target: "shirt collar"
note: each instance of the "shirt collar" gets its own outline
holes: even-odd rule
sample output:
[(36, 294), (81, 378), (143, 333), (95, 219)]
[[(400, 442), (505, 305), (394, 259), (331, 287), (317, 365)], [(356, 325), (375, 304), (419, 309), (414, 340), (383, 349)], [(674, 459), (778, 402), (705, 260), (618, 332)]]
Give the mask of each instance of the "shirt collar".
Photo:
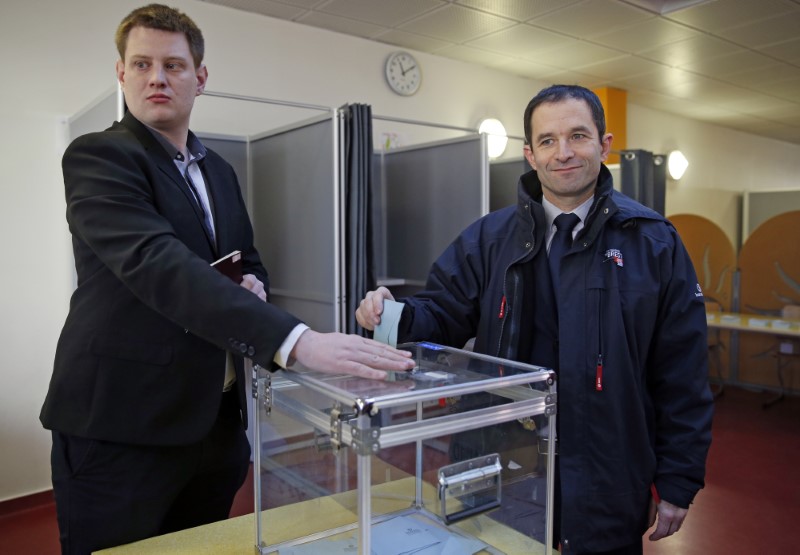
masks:
[[(159, 132), (153, 128), (145, 126), (153, 135), (159, 143), (167, 152), (171, 159), (176, 160), (185, 164), (186, 162), (182, 153), (168, 140)], [(207, 150), (193, 132), (189, 131), (187, 138), (187, 146), (191, 159), (199, 161), (206, 156)]]
[[(548, 231), (553, 225), (555, 218), (561, 214), (562, 210), (557, 207), (543, 196), (542, 203), (545, 213), (547, 227)], [(592, 196), (585, 201), (571, 212), (577, 215), (580, 219), (580, 227), (584, 223), (593, 203), (594, 197)]]

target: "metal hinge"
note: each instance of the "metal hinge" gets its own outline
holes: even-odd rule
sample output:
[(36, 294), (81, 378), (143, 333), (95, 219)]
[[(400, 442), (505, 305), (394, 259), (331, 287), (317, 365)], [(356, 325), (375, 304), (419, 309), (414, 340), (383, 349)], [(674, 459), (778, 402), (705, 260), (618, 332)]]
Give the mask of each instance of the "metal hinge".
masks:
[(380, 428), (376, 427), (372, 427), (365, 429), (361, 429), (351, 424), (351, 445), (357, 454), (364, 455), (369, 455), (378, 453), (381, 449), (380, 442)]

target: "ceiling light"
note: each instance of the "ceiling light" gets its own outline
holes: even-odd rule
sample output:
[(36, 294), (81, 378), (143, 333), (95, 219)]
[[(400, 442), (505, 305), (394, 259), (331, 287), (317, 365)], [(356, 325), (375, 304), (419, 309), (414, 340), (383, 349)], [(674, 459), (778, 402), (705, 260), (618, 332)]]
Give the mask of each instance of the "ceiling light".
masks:
[(668, 154), (668, 171), (671, 178), (678, 181), (682, 177), (689, 165), (688, 161), (681, 151), (675, 150)]
[(506, 148), (508, 140), (506, 130), (502, 123), (498, 120), (493, 118), (488, 118), (481, 121), (479, 128), (479, 133), (485, 133), (488, 137), (488, 154), (489, 158), (496, 158), (502, 155)]
[(665, 15), (686, 9), (694, 6), (708, 3), (713, 0), (625, 0), (629, 3), (636, 5), (656, 14)]

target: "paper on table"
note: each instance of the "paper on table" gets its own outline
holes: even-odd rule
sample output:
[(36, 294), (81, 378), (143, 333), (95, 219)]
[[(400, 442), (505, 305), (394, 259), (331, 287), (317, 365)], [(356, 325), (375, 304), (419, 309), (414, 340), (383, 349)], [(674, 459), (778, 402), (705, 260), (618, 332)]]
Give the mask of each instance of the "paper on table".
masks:
[(462, 555), (473, 554), (487, 547), (485, 543), (473, 538), (463, 537), (435, 524), (428, 520), (417, 515), (395, 517), (372, 527), (373, 555)]
[(320, 540), (286, 548), (280, 548), (281, 555), (319, 555), (322, 551), (327, 555), (351, 555), (358, 551), (358, 540), (353, 536), (342, 539), (334, 540), (328, 539)]
[(404, 305), (405, 304), (385, 299), (383, 305), (383, 312), (381, 316), (381, 323), (375, 327), (374, 334), (374, 339), (394, 347), (397, 345), (397, 335), (399, 323)]

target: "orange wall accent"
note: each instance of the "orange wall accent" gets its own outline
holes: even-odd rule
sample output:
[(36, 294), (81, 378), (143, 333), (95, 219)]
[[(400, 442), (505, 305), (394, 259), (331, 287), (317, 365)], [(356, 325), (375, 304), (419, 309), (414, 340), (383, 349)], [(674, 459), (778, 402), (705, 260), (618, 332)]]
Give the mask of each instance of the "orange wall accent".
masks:
[[(613, 134), (612, 150), (620, 151), (627, 148), (627, 90), (610, 87), (602, 87), (592, 90), (599, 98), (603, 106), (605, 113), (607, 131)], [(620, 158), (618, 154), (610, 154), (606, 163), (609, 164), (616, 164), (620, 162)]]

